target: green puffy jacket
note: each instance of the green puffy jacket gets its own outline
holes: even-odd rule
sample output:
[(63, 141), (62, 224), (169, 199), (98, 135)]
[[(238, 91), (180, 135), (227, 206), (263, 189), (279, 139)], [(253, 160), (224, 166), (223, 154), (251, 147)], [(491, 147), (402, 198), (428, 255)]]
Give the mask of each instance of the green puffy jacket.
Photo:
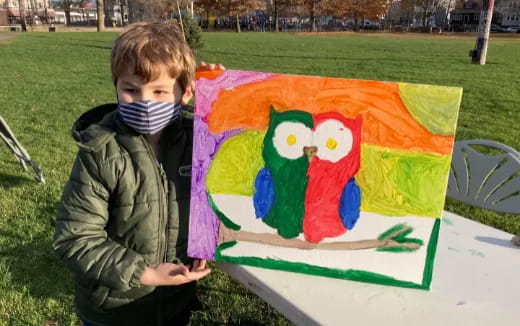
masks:
[[(72, 134), (80, 147), (68, 182), (65, 188), (57, 216), (53, 248), (58, 255), (75, 274), (75, 304), (79, 317), (94, 324), (118, 325), (159, 325), (161, 320), (186, 308), (195, 297), (195, 282), (181, 286), (155, 287), (140, 285), (139, 280), (146, 265), (154, 266), (164, 262), (188, 264), (187, 243), (191, 172), (192, 137), (193, 120), (179, 119), (164, 130), (161, 138), (162, 166), (157, 163), (151, 147), (146, 139), (121, 122), (117, 114), (116, 103), (95, 108), (80, 117), (73, 127)], [(142, 307), (149, 310), (143, 314)]]

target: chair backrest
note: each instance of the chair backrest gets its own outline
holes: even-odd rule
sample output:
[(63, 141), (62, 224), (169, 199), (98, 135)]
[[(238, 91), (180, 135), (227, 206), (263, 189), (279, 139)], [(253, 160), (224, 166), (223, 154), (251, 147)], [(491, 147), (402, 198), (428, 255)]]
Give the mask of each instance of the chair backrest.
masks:
[[(520, 153), (512, 148), (497, 142), (486, 140), (469, 140), (455, 142), (448, 185), (447, 196), (470, 205), (505, 213), (520, 214)], [(470, 146), (481, 146), (500, 151), (501, 154), (483, 154)]]

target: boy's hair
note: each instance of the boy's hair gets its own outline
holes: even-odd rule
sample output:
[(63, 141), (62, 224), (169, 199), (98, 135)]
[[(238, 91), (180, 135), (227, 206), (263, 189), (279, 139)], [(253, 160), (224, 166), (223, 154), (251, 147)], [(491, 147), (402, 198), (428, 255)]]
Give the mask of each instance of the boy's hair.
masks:
[(144, 23), (134, 23), (127, 27), (116, 40), (111, 55), (111, 67), (112, 79), (115, 85), (119, 77), (125, 73), (129, 73), (137, 75), (142, 78), (144, 83), (152, 81), (159, 77), (161, 70), (166, 69), (171, 78), (176, 78), (183, 92), (194, 78), (195, 62), (192, 52), (176, 22), (160, 22)]

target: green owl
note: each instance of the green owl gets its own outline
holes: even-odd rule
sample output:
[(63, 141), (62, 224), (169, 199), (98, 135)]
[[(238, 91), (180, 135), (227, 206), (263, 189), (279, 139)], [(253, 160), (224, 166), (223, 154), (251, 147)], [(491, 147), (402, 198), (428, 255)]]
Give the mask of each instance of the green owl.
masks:
[(271, 108), (269, 126), (264, 138), (263, 144), (262, 155), (265, 165), (259, 172), (255, 180), (255, 191), (253, 199), (256, 216), (262, 219), (264, 223), (277, 230), (278, 234), (285, 238), (295, 238), (302, 232), (302, 224), (304, 213), (305, 192), (307, 187), (308, 178), (306, 174), (310, 163), (304, 151), (311, 147), (312, 138), (313, 118), (311, 114), (303, 111), (294, 111), (278, 112)]

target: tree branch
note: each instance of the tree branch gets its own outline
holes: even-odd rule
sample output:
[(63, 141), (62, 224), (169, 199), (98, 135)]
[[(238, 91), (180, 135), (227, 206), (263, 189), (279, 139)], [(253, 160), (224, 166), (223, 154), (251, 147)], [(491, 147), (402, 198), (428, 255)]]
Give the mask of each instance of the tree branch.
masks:
[(289, 248), (299, 249), (340, 250), (358, 250), (367, 249), (390, 248), (405, 248), (415, 250), (420, 248), (421, 244), (410, 242), (405, 242), (401, 243), (391, 239), (408, 230), (411, 227), (404, 228), (393, 233), (382, 240), (372, 239), (353, 241), (332, 242), (324, 243), (313, 243), (298, 239), (286, 239), (276, 234), (262, 233), (257, 233), (240, 230), (237, 231), (227, 228), (224, 224), (220, 223), (218, 244), (233, 241), (241, 241), (258, 243), (275, 246)]

